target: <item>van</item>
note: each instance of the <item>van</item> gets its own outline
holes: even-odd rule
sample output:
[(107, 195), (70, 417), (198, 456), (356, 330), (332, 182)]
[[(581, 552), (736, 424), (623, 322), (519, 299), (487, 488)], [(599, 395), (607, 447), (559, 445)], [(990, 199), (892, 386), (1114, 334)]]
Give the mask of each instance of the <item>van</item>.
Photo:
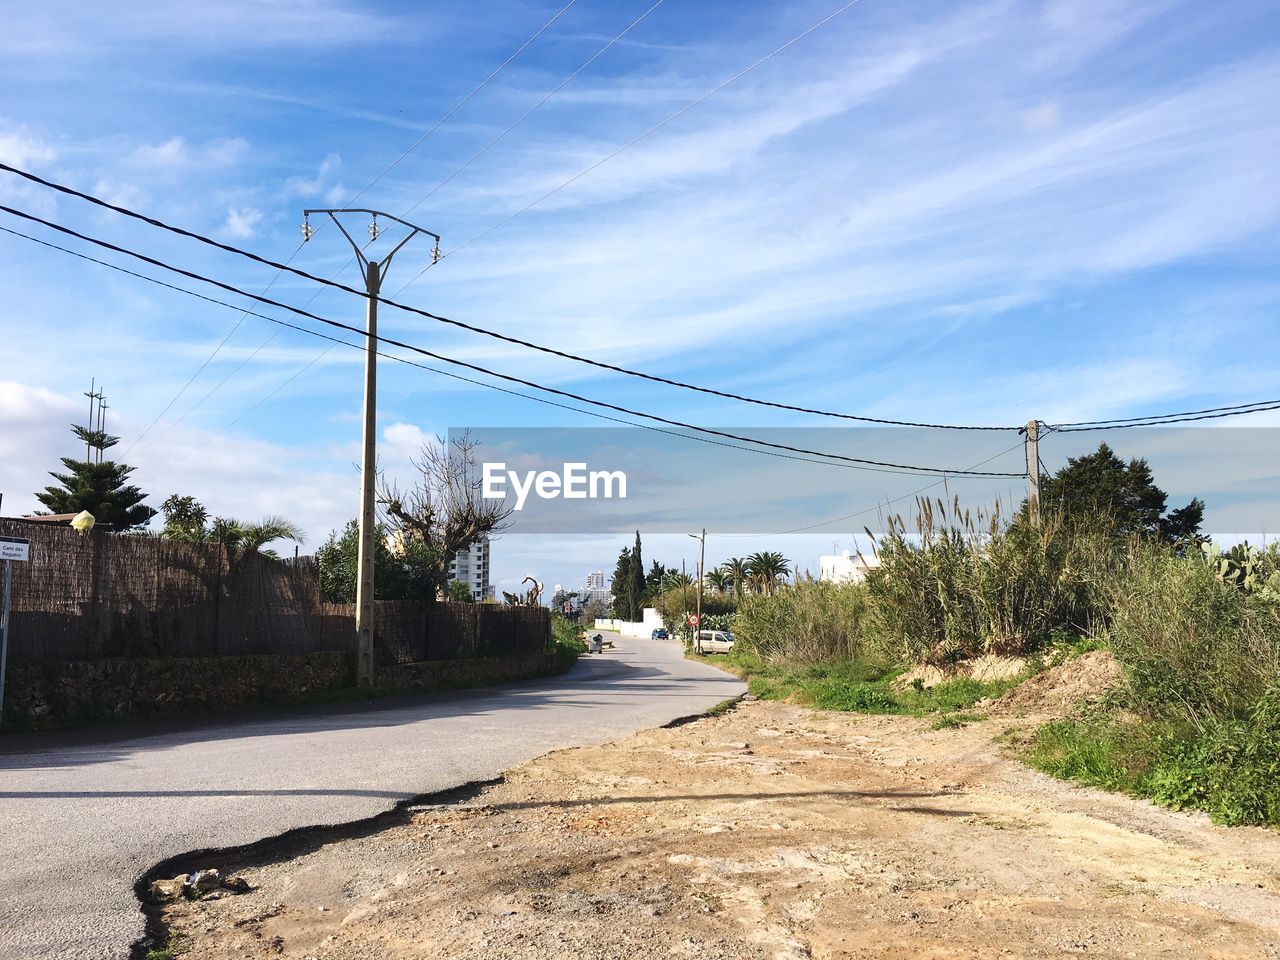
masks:
[(699, 630), (694, 641), (694, 653), (701, 654), (714, 652), (727, 653), (734, 647), (734, 637), (732, 633), (720, 630)]

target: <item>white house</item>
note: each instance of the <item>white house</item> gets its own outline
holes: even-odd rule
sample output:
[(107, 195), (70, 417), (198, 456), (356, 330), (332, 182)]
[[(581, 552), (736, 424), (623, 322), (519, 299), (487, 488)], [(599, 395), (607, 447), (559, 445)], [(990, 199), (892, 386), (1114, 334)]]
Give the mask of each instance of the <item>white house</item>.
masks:
[(857, 583), (865, 579), (867, 571), (880, 566), (880, 559), (875, 553), (852, 555), (847, 549), (838, 555), (824, 555), (819, 557), (819, 580), (834, 583)]

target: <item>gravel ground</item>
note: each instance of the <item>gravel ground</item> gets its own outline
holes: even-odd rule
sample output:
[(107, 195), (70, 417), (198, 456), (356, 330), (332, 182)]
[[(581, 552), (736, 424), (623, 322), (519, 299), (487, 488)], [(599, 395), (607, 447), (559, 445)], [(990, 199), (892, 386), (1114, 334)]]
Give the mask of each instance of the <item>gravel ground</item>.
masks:
[(503, 781), (455, 802), (408, 811), (394, 825), (358, 836), (318, 835), (293, 851), (190, 864), (235, 870), (253, 885), (250, 893), (169, 905), (161, 913), (176, 939), (202, 960), (287, 957), (332, 960), (464, 957), (482, 960), (600, 960), (646, 956), (704, 958), (952, 958), (957, 957), (1280, 958), (1280, 834), (1259, 829), (1214, 827), (1204, 818), (1057, 782), (1000, 756), (997, 740), (1040, 719), (999, 716), (958, 729), (935, 730), (913, 718), (820, 713), (780, 703), (748, 702), (723, 715), (635, 735), (613, 744), (560, 751), (509, 772)]

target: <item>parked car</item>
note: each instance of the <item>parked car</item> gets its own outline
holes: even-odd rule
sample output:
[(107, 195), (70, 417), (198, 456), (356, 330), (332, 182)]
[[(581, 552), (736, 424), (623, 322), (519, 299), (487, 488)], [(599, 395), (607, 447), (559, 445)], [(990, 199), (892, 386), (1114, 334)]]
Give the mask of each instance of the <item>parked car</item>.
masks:
[(651, 631), (651, 639), (658, 640), (663, 640), (668, 639), (668, 633), (666, 629), (662, 628), (658, 628)]
[(694, 652), (700, 654), (715, 652), (728, 653), (734, 648), (734, 637), (732, 633), (720, 630), (699, 630), (694, 641)]

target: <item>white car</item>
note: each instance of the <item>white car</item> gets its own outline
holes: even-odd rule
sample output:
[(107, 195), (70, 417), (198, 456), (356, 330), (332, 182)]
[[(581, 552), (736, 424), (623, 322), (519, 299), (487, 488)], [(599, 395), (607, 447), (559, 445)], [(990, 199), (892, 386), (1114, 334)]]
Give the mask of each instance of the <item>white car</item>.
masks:
[(732, 650), (735, 642), (733, 634), (726, 631), (716, 630), (699, 630), (694, 641), (694, 653), (701, 654), (714, 652), (727, 653)]

